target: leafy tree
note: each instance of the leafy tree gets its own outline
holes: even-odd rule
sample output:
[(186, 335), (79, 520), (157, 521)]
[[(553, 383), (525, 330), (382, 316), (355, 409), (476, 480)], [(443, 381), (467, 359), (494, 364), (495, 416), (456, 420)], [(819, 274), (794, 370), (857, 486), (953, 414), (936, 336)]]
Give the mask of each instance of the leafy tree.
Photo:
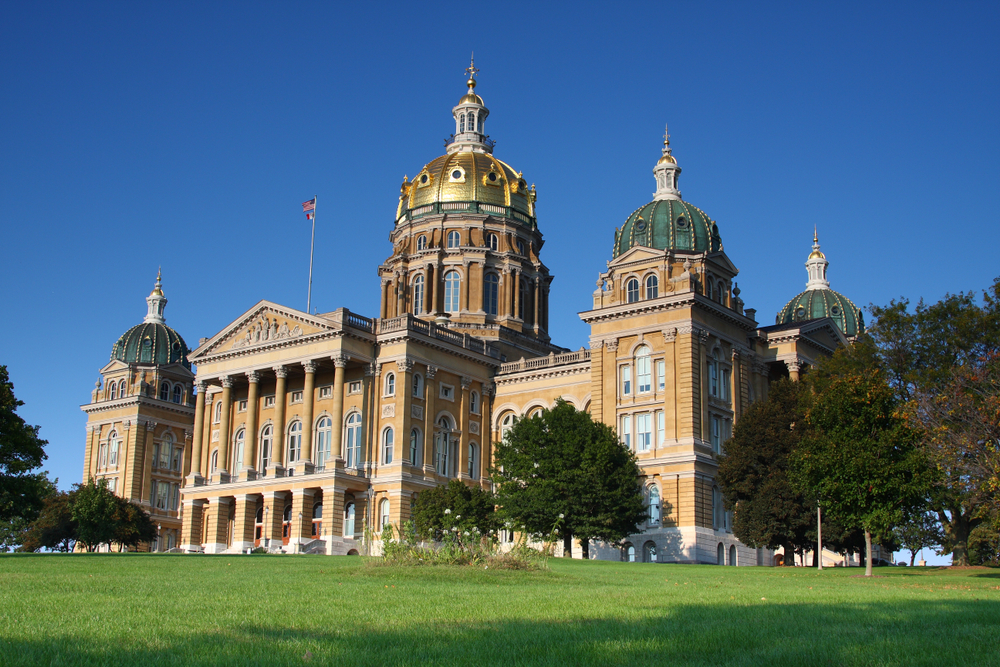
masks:
[(994, 512), (982, 522), (970, 535), (969, 546), (969, 560), (971, 565), (988, 565), (995, 566), (1000, 565), (1000, 514)]
[(943, 528), (942, 553), (952, 553), (954, 565), (968, 564), (968, 538), (997, 503), (998, 478), (997, 411), (998, 400), (996, 360), (1000, 352), (1000, 277), (984, 294), (981, 305), (973, 292), (947, 296), (931, 306), (920, 301), (911, 313), (908, 300), (893, 301), (886, 307), (870, 307), (875, 320), (870, 329), (897, 397), (906, 402), (905, 413), (920, 436), (920, 446), (938, 475), (929, 496)]
[(34, 472), (47, 457), (43, 449), (47, 442), (38, 437), (39, 426), (29, 426), (15, 411), (25, 403), (15, 397), (12, 383), (6, 366), (0, 366), (0, 540), (4, 549), (19, 543), (20, 537), (27, 525), (37, 517), (45, 497), (52, 492), (53, 486), (44, 472)]
[(493, 494), (477, 486), (470, 486), (458, 480), (452, 480), (447, 484), (420, 493), (413, 505), (411, 513), (418, 535), (425, 539), (440, 539), (443, 531), (455, 527), (462, 531), (472, 531), (474, 527), (483, 535), (491, 534), (496, 530), (495, 501)]
[(809, 391), (804, 383), (783, 379), (772, 384), (766, 401), (752, 404), (735, 425), (733, 436), (725, 445), (725, 454), (719, 461), (718, 478), (723, 492), (726, 509), (734, 511), (733, 532), (742, 542), (753, 547), (784, 548), (786, 566), (793, 564), (792, 554), (811, 543), (807, 536), (814, 523), (814, 503), (806, 499), (789, 477), (790, 459), (806, 430), (805, 406)]
[(71, 506), (74, 492), (60, 492), (50, 495), (44, 502), (43, 507), (37, 519), (31, 523), (24, 535), (19, 551), (31, 552), (46, 548), (66, 552), (71, 551), (76, 540), (76, 526), (73, 520)]
[(859, 525), (865, 532), (866, 554), (866, 576), (871, 576), (871, 537), (890, 539), (892, 527), (906, 520), (910, 514), (923, 508), (929, 481), (927, 462), (915, 446), (916, 435), (896, 412), (898, 402), (880, 365), (876, 348), (863, 336), (850, 348), (842, 348), (831, 357), (822, 361), (806, 378), (814, 393), (807, 417), (809, 428), (793, 456), (794, 474), (800, 487), (814, 493), (821, 504), (846, 525)]
[(150, 543), (157, 538), (157, 527), (150, 517), (140, 506), (121, 497), (115, 496), (117, 502), (113, 515), (114, 528), (112, 541), (118, 544), (121, 550), (138, 547), (142, 543)]
[(84, 485), (74, 485), (74, 497), (71, 506), (72, 518), (77, 527), (77, 540), (84, 545), (88, 552), (93, 552), (102, 544), (110, 544), (116, 539), (117, 523), (120, 518), (120, 506), (117, 498), (108, 488), (105, 479), (95, 482), (92, 478)]
[(916, 555), (921, 549), (940, 545), (943, 539), (943, 534), (937, 516), (931, 512), (921, 512), (914, 515), (907, 521), (897, 526), (894, 531), (894, 535), (897, 542), (911, 553), (910, 566), (914, 565)]
[(638, 524), (646, 519), (639, 482), (641, 474), (634, 455), (622, 445), (614, 430), (560, 399), (555, 407), (531, 418), (518, 420), (495, 450), (495, 466), (491, 472), (499, 487), (497, 499), (501, 516), (532, 534), (543, 535), (556, 532), (563, 538), (565, 553), (570, 555), (574, 536), (581, 540), (586, 557), (590, 539), (616, 542), (638, 531)]

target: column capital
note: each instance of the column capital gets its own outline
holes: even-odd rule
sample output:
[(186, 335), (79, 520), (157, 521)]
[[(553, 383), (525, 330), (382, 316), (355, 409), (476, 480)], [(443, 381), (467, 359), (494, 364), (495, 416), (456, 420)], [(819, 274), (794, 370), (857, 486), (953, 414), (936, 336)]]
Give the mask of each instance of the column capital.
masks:
[(467, 391), (470, 389), (473, 379), (467, 376), (462, 376), (460, 380), (461, 387), (463, 391)]
[(195, 386), (199, 394), (204, 392), (207, 387), (207, 383), (203, 380), (199, 379), (195, 381)]
[(336, 368), (341, 369), (346, 367), (348, 359), (346, 355), (341, 354), (331, 355), (331, 360), (332, 360)]
[(801, 363), (797, 360), (786, 360), (785, 363), (789, 370), (794, 372), (798, 372), (801, 368)]
[(192, 439), (193, 435), (191, 431), (186, 429), (184, 431), (184, 437), (185, 441), (190, 440)]
[(286, 367), (282, 365), (273, 366), (273, 370), (278, 378), (286, 378), (288, 372)]
[(592, 340), (590, 343), (590, 350), (599, 350), (603, 349), (604, 345), (604, 340)]
[(259, 373), (255, 370), (246, 372), (246, 377), (250, 383), (258, 383), (260, 378)]
[(207, 406), (211, 405), (212, 401), (213, 401), (212, 394), (206, 392), (204, 395), (204, 402), (206, 406)]
[(609, 351), (614, 352), (618, 350), (619, 343), (617, 339), (613, 339), (611, 340), (605, 341), (605, 345)]
[(662, 331), (662, 335), (665, 342), (670, 343), (675, 342), (678, 333), (676, 328), (670, 328)]
[(156, 426), (157, 426), (157, 422), (150, 420), (149, 420), (145, 422), (146, 430), (151, 432), (151, 431), (155, 430)]
[(435, 376), (438, 370), (438, 367), (433, 365), (428, 364), (426, 368), (426, 374), (428, 379), (434, 379)]
[(732, 350), (732, 359), (735, 364), (739, 361), (741, 355), (740, 351), (736, 348), (734, 347)]
[(406, 358), (395, 361), (399, 372), (409, 373), (413, 370), (414, 362), (412, 359)]
[(314, 374), (317, 367), (315, 361), (309, 360), (302, 363), (305, 373), (310, 374)]
[(702, 344), (706, 344), (709, 338), (710, 334), (708, 330), (702, 329), (698, 331), (698, 336)]
[(484, 394), (491, 397), (495, 395), (496, 391), (496, 385), (493, 381), (483, 384), (483, 390)]
[(224, 388), (232, 388), (232, 377), (228, 375), (225, 375), (220, 378), (221, 383)]

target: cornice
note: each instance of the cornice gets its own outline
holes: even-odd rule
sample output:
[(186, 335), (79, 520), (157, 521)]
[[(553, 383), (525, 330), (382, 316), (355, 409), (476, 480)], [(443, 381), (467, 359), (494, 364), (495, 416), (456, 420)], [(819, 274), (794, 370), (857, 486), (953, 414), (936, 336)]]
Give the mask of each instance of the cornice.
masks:
[(494, 376), (494, 382), (499, 386), (504, 386), (558, 377), (563, 377), (573, 375), (589, 374), (591, 370), (591, 360), (572, 362), (559, 366), (525, 370)]
[(139, 395), (134, 395), (126, 398), (81, 405), (80, 409), (88, 415), (126, 408), (150, 407), (178, 414), (194, 416), (196, 407), (161, 400), (157, 398), (146, 397)]

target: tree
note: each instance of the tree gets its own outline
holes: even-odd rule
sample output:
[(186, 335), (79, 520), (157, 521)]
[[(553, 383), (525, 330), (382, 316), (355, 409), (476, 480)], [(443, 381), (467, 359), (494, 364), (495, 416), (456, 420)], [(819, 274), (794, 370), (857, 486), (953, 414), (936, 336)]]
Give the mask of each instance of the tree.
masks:
[(157, 538), (157, 527), (148, 514), (138, 505), (115, 495), (116, 505), (112, 518), (114, 525), (112, 541), (118, 544), (120, 551), (138, 547), (142, 543), (150, 543)]
[(973, 292), (947, 296), (931, 306), (920, 301), (911, 313), (907, 300), (893, 301), (886, 307), (870, 307), (875, 319), (870, 330), (898, 398), (906, 403), (905, 414), (920, 436), (919, 445), (938, 474), (930, 493), (931, 503), (943, 528), (942, 553), (952, 553), (954, 565), (966, 565), (969, 537), (996, 503), (998, 451), (996, 433), (998, 397), (995, 364), (1000, 351), (1000, 277), (984, 292), (981, 305)]
[(898, 403), (882, 369), (874, 345), (862, 336), (852, 348), (841, 348), (831, 357), (820, 362), (806, 380), (813, 390), (813, 397), (807, 415), (809, 429), (793, 456), (794, 473), (800, 488), (815, 494), (820, 503), (845, 524), (860, 526), (865, 532), (866, 576), (871, 576), (872, 537), (889, 539), (893, 527), (905, 521), (909, 515), (924, 508), (929, 479), (927, 461), (915, 447), (917, 436), (896, 411)]
[(44, 498), (52, 492), (54, 485), (49, 481), (45, 472), (34, 472), (47, 457), (43, 449), (47, 442), (38, 437), (39, 426), (29, 426), (15, 411), (25, 403), (15, 397), (12, 383), (6, 366), (0, 366), (0, 540), (4, 549), (19, 543), (20, 536), (30, 522), (36, 518), (43, 505)]
[(897, 526), (894, 531), (894, 535), (897, 542), (911, 553), (910, 566), (914, 565), (916, 554), (924, 548), (940, 545), (943, 539), (943, 535), (937, 517), (934, 513), (925, 511), (914, 514), (909, 520)]
[(497, 499), (501, 516), (533, 535), (545, 535), (556, 531), (563, 539), (565, 554), (571, 554), (573, 536), (582, 542), (586, 557), (590, 539), (617, 542), (638, 531), (638, 524), (646, 519), (639, 482), (641, 474), (634, 455), (622, 445), (614, 430), (560, 399), (555, 407), (531, 418), (518, 420), (495, 450), (493, 479), (500, 484)]
[(77, 540), (84, 545), (88, 552), (93, 552), (102, 544), (109, 544), (114, 541), (116, 536), (119, 507), (118, 498), (108, 489), (106, 481), (102, 479), (96, 482), (92, 478), (84, 485), (74, 485), (74, 497), (71, 506), (72, 517), (77, 527)]
[(484, 535), (488, 535), (496, 531), (495, 500), (493, 494), (477, 486), (470, 486), (458, 480), (452, 480), (447, 484), (420, 493), (413, 505), (411, 514), (418, 535), (426, 539), (440, 539), (442, 531), (455, 527), (463, 531), (470, 531), (474, 528)]
[(807, 500), (789, 477), (790, 459), (806, 430), (805, 405), (809, 390), (804, 383), (783, 379), (772, 384), (766, 401), (752, 404), (735, 425), (733, 436), (725, 445), (725, 454), (720, 459), (717, 477), (721, 485), (726, 509), (734, 511), (733, 532), (742, 542), (752, 547), (784, 548), (786, 566), (793, 564), (792, 553), (811, 544), (807, 533), (813, 527), (815, 503)]
[(71, 551), (76, 540), (76, 526), (73, 520), (71, 506), (73, 498), (72, 492), (57, 492), (47, 497), (39, 515), (29, 526), (24, 535), (19, 551), (31, 552), (46, 548), (66, 552)]

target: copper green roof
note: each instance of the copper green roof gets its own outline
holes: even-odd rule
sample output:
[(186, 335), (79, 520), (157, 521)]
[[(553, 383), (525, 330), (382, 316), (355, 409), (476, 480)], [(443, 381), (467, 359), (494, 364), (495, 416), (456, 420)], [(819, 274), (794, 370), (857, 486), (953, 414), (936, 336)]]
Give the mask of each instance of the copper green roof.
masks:
[(826, 317), (833, 319), (842, 332), (850, 338), (864, 332), (863, 313), (850, 299), (831, 289), (811, 289), (800, 293), (788, 302), (777, 314), (776, 321), (778, 325)]
[(699, 208), (681, 200), (665, 199), (652, 201), (632, 213), (621, 228), (616, 230), (613, 257), (617, 257), (636, 246), (694, 252), (714, 252), (723, 249), (717, 225)]
[(112, 349), (111, 358), (127, 363), (163, 365), (173, 363), (180, 363), (189, 370), (191, 366), (187, 358), (189, 350), (181, 336), (173, 329), (161, 323), (144, 322), (131, 328), (121, 336)]

